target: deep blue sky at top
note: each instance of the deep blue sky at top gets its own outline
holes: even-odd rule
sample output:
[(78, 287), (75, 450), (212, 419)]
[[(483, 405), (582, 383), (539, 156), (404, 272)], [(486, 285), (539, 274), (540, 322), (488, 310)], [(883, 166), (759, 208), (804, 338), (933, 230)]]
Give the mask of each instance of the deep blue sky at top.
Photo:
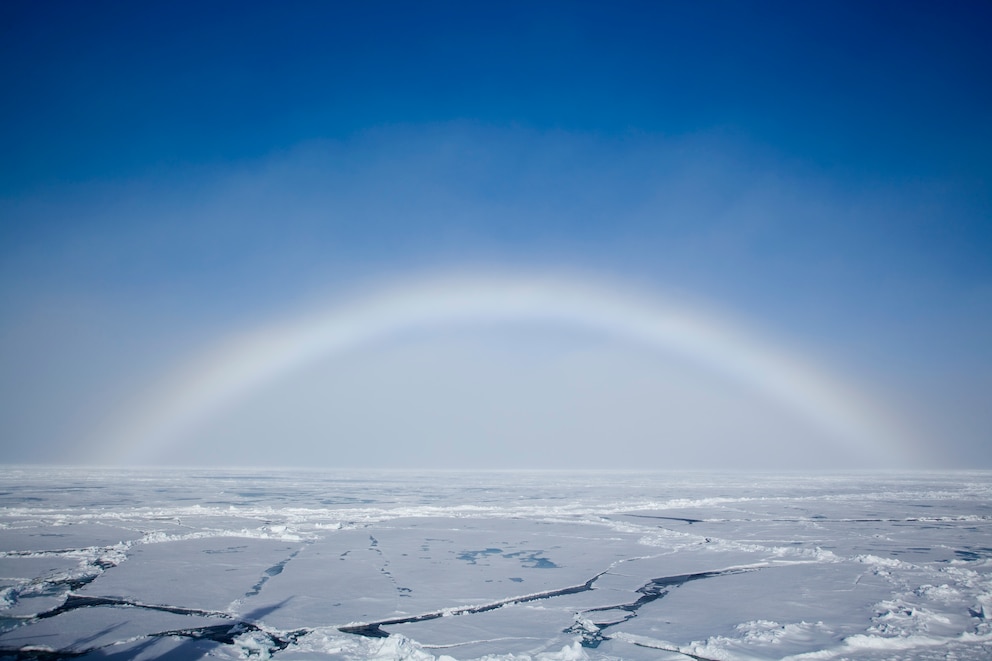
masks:
[(637, 130), (673, 134), (723, 127), (783, 151), (856, 176), (867, 171), (902, 176), (941, 174), (986, 181), (990, 173), (990, 22), (992, 7), (983, 2), (537, 2), (462, 3), (374, 2), (207, 3), (5, 2), (0, 9), (2, 191), (9, 195), (38, 186), (262, 155), (310, 139), (340, 137), (370, 126), (468, 119), (491, 123), (609, 133)]

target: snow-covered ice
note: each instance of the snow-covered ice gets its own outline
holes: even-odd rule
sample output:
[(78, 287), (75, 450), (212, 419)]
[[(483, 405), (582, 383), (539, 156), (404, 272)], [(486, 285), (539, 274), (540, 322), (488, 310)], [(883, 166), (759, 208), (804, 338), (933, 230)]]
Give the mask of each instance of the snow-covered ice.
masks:
[(600, 472), (482, 472), (170, 470), (158, 471), (7, 467), (0, 470), (0, 659), (104, 658), (451, 659), (992, 659), (992, 472), (787, 474)]

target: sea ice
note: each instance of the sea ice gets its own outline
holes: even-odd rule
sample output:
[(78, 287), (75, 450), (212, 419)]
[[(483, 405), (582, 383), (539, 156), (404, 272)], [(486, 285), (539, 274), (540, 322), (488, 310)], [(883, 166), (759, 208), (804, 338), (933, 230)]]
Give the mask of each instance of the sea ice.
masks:
[(951, 652), (959, 660), (992, 658), (992, 474), (983, 472), (804, 475), (551, 472), (502, 473), (219, 471), (160, 472), (6, 468), (0, 476), (0, 658), (152, 658), (401, 659), (776, 659), (930, 659)]

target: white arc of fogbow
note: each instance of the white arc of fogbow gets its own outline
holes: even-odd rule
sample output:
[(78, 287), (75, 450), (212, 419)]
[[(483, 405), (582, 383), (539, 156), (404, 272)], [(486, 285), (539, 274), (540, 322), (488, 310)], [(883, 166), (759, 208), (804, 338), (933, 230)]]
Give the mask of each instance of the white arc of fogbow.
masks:
[(805, 417), (843, 445), (881, 457), (903, 456), (910, 451), (905, 433), (862, 393), (820, 368), (709, 313), (652, 295), (632, 293), (630, 288), (573, 278), (538, 277), (534, 278), (457, 275), (383, 287), (354, 300), (233, 337), (163, 380), (152, 396), (119, 424), (106, 446), (110, 462), (138, 463), (159, 453), (223, 409), (258, 388), (316, 360), (366, 347), (404, 332), (465, 326), (538, 322), (597, 331), (656, 350), (681, 355), (764, 393)]

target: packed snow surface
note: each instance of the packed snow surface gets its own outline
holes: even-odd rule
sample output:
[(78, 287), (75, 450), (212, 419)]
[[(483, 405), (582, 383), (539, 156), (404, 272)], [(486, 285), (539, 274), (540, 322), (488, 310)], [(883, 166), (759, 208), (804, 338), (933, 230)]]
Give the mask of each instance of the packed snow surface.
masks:
[(282, 659), (652, 659), (990, 659), (992, 653), (992, 472), (799, 474), (596, 472), (359, 472), (51, 469), (0, 468), (0, 658), (41, 659), (271, 658)]

